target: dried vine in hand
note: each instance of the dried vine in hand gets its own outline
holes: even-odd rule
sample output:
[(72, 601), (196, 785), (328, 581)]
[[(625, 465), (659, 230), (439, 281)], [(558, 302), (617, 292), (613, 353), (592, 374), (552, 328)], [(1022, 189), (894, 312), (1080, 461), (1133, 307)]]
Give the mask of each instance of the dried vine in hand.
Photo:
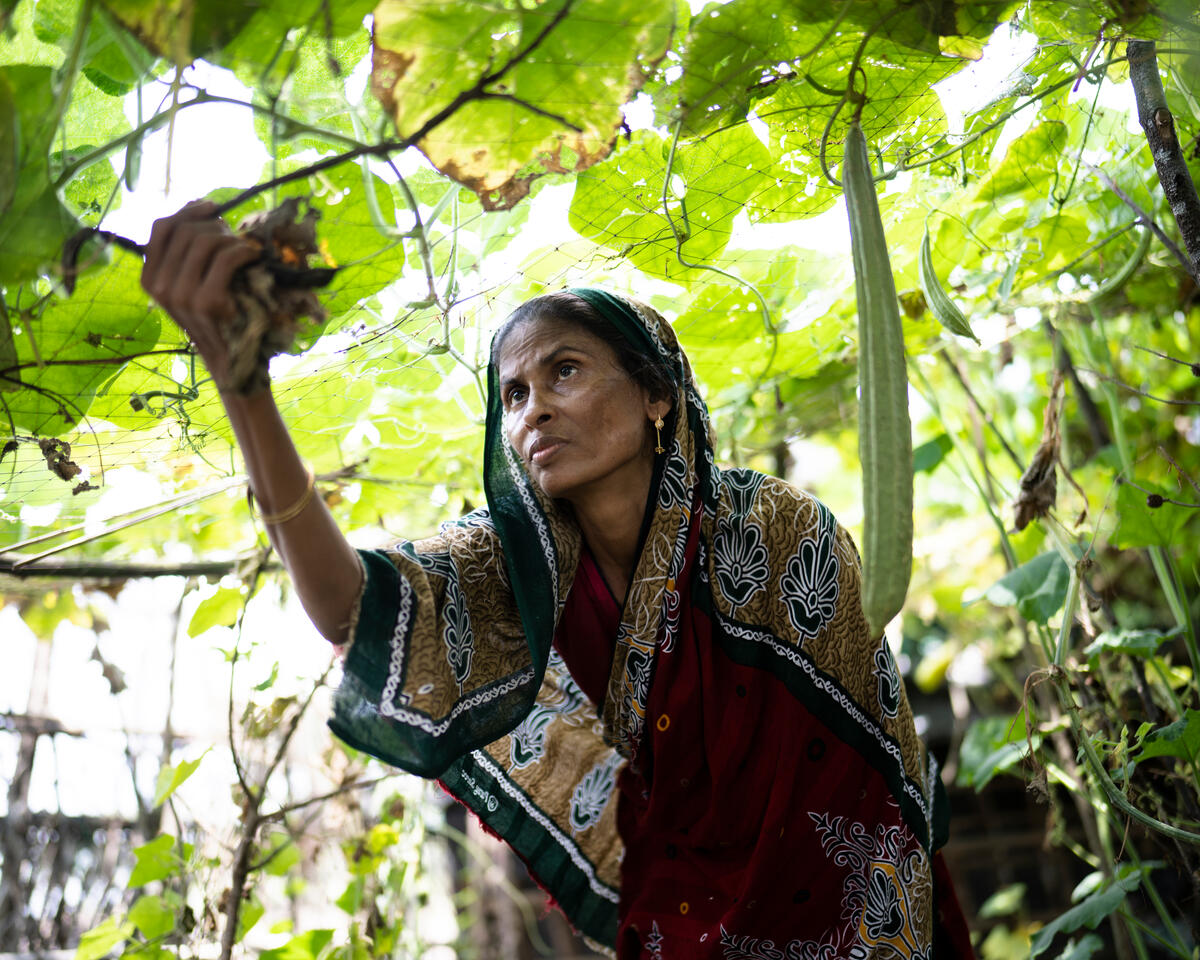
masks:
[(253, 215), (238, 228), (242, 236), (261, 247), (264, 257), (235, 273), (231, 290), (238, 307), (233, 322), (223, 329), (229, 351), (229, 386), (243, 394), (264, 387), (270, 382), (267, 369), (270, 357), (289, 350), (294, 342), (301, 317), (320, 323), (326, 316), (313, 288), (325, 286), (333, 276), (335, 268), (309, 268), (308, 258), (319, 254), (315, 227), (318, 215), (312, 207), (298, 220), (299, 201), (291, 197), (271, 212)]

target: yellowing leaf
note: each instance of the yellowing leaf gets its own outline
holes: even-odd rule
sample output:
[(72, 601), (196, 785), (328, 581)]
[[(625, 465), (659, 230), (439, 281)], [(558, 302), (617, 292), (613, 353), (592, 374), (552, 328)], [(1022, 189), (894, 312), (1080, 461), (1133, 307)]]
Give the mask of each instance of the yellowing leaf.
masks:
[(675, 5), (665, 0), (557, 0), (536, 5), (501, 6), (471, 2), (422, 2), (383, 0), (374, 11), (375, 44), (371, 85), (402, 136), (412, 136), (435, 124), (417, 143), (435, 167), (477, 193), (486, 209), (507, 209), (527, 195), (532, 180), (546, 173), (581, 171), (608, 155), (622, 124), (622, 107), (642, 85), (645, 71), (664, 55), (675, 15)]
[[(232, 0), (104, 0), (104, 5), (113, 17), (156, 54), (173, 59), (182, 66), (194, 58), (219, 48), (232, 38), (251, 17), (259, 4)], [(190, 25), (190, 33), (185, 36), (182, 31)]]

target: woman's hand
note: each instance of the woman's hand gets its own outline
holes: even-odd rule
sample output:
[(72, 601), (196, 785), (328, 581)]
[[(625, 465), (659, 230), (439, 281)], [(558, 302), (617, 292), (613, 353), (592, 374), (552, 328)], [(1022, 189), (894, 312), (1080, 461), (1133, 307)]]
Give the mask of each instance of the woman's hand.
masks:
[(228, 351), (222, 327), (235, 317), (237, 306), (230, 289), (230, 283), (237, 269), (257, 259), (261, 252), (256, 245), (232, 233), (224, 221), (215, 215), (216, 205), (209, 201), (190, 203), (172, 216), (156, 221), (152, 229), (141, 277), (142, 286), (182, 328), (195, 345), (218, 389), (228, 389)]

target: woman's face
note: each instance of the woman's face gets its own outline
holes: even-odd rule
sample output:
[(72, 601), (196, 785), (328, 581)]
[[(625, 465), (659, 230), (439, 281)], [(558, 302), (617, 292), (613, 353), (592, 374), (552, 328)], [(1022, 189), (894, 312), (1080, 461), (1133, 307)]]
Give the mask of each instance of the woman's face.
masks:
[(604, 341), (575, 324), (541, 320), (516, 324), (504, 339), (497, 366), (506, 434), (532, 477), (549, 496), (577, 502), (603, 490), (606, 495), (637, 492), (648, 483), (654, 456), (654, 420), (670, 411), (669, 401), (651, 402), (646, 390), (638, 385), (621, 366), (612, 348)]

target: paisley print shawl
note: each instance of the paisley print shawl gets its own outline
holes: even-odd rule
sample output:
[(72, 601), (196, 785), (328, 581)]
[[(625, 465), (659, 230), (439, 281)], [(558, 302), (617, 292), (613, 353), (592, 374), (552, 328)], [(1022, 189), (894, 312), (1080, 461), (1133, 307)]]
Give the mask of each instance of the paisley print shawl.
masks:
[[(346, 742), (405, 770), (436, 778), (514, 848), (578, 930), (600, 945), (615, 945), (623, 852), (617, 821), (618, 782), (624, 769), (638, 771), (648, 739), (648, 711), (658, 658), (669, 655), (680, 638), (681, 591), (690, 534), (699, 523), (698, 569), (687, 594), (713, 622), (713, 640), (730, 660), (772, 676), (883, 779), (895, 817), (887, 826), (854, 821), (853, 810), (806, 810), (828, 860), (845, 882), (845, 915), (828, 942), (799, 941), (777, 947), (748, 930), (721, 930), (709, 945), (713, 956), (932, 957), (932, 851), (942, 840), (934, 799), (937, 776), (915, 734), (909, 707), (887, 645), (870, 634), (861, 610), (858, 555), (848, 535), (819, 501), (777, 479), (748, 470), (716, 468), (708, 414), (671, 326), (650, 307), (599, 290), (574, 290), (615, 325), (641, 353), (660, 355), (676, 382), (667, 451), (656, 466), (652, 513), (615, 640), (607, 691), (599, 710), (582, 692), (551, 645), (581, 557), (580, 533), (569, 515), (533, 485), (504, 435), (494, 365), (491, 372), (484, 470), (489, 507), (444, 525), (438, 537), (362, 554), (367, 579), (330, 726)], [(670, 956), (657, 921), (641, 935), (647, 956)]]

